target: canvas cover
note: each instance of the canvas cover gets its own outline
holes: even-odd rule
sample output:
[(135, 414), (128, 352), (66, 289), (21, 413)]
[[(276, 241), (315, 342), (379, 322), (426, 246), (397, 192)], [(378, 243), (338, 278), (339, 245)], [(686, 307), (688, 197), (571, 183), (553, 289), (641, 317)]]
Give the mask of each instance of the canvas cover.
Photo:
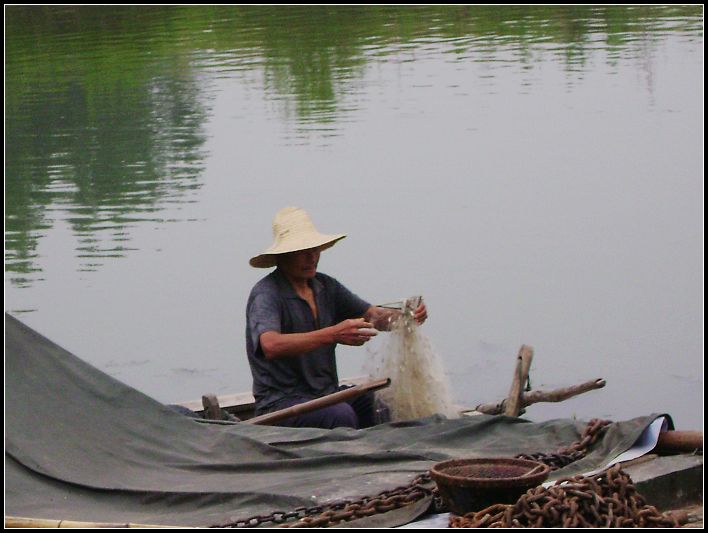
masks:
[[(284, 428), (238, 424), (209, 424), (188, 418), (101, 372), (6, 314), (5, 324), (5, 515), (79, 521), (194, 526), (220, 525), (258, 515), (361, 497), (404, 485), (439, 461), (461, 457), (507, 457), (522, 453), (554, 451), (579, 439), (585, 421), (559, 420), (537, 423), (500, 416), (483, 416), (448, 419), (440, 417), (386, 424), (363, 430), (343, 428), (333, 430)], [(656, 415), (613, 423), (603, 440), (588, 457), (556, 473), (556, 477), (591, 469), (630, 447)], [(376, 526), (397, 526), (414, 518), (411, 514), (390, 512), (378, 517)]]

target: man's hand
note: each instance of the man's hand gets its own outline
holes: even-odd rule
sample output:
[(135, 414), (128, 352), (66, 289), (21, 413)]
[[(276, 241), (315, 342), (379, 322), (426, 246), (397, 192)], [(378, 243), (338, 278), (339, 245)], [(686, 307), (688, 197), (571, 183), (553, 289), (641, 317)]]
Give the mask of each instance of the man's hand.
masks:
[(413, 317), (418, 325), (422, 325), (428, 318), (427, 309), (422, 299), (421, 302), (417, 309), (414, 312)]
[(342, 344), (353, 346), (360, 346), (364, 344), (377, 334), (372, 324), (363, 318), (347, 319), (334, 326), (333, 325), (335, 342)]

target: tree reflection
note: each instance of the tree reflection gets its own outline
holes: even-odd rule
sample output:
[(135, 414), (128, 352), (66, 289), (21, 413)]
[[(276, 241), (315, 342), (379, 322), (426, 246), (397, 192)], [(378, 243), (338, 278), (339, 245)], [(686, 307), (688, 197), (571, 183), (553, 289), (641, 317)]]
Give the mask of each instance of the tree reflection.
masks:
[[(205, 118), (196, 82), (180, 57), (162, 57), (158, 65), (152, 57), (150, 47), (136, 48), (136, 41), (129, 38), (113, 39), (111, 31), (123, 32), (123, 25), (107, 12), (91, 19), (82, 9), (52, 11), (47, 8), (21, 9), (8, 37), (6, 71), (6, 268), (16, 274), (12, 279), (17, 283), (29, 282), (30, 275), (38, 270), (34, 263), (38, 239), (60, 217), (68, 223), (79, 240), (77, 254), (82, 260), (82, 268), (90, 269), (108, 257), (122, 256), (127, 250), (131, 226), (140, 221), (160, 218), (163, 202), (190, 201), (190, 192), (200, 187), (204, 137), (201, 129)], [(28, 19), (22, 16), (35, 11), (42, 16)], [(110, 30), (97, 33), (105, 21)], [(131, 11), (117, 11), (126, 18)]]
[(36, 252), (39, 239), (60, 218), (68, 222), (80, 241), (78, 253), (90, 269), (104, 257), (121, 256), (128, 250), (131, 226), (146, 220), (161, 220), (166, 203), (191, 201), (201, 182), (207, 111), (198, 69), (243, 69), (263, 72), (263, 97), (281, 105), (284, 118), (306, 129), (334, 125), (348, 112), (346, 100), (369, 67), (403, 50), (417, 50), (431, 43), (444, 43), (451, 57), (472, 57), (474, 61), (495, 61), (499, 50), (513, 50), (517, 61), (531, 68), (535, 52), (560, 55), (568, 73), (582, 71), (599, 38), (610, 52), (648, 54), (645, 44), (634, 45), (639, 34), (644, 41), (676, 27), (702, 37), (702, 6), (268, 6), (7, 6), (6, 11), (6, 266), (17, 283), (37, 275)]

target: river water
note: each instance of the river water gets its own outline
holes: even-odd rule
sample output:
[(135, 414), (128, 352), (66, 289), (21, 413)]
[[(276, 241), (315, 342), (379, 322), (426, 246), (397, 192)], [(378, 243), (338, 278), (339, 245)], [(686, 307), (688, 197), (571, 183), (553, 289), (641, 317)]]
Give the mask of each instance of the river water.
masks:
[[(533, 389), (550, 389), (605, 377), (607, 387), (559, 404), (537, 404), (526, 412), (532, 420), (562, 417), (623, 419), (655, 412), (671, 413), (679, 429), (703, 427), (703, 12), (701, 6), (386, 7), (252, 6), (182, 7), (6, 6), (5, 310), (98, 368), (161, 401), (172, 402), (251, 389), (244, 342), (245, 302), (251, 286), (267, 272), (249, 268), (248, 259), (270, 245), (272, 216), (281, 206), (305, 206), (322, 232), (348, 234), (348, 238), (324, 253), (319, 267), (371, 302), (383, 303), (422, 293), (431, 313), (424, 330), (444, 364), (457, 402), (468, 407), (505, 398), (520, 345), (529, 344), (536, 350), (530, 378)], [(372, 347), (338, 349), (341, 376), (358, 375)]]

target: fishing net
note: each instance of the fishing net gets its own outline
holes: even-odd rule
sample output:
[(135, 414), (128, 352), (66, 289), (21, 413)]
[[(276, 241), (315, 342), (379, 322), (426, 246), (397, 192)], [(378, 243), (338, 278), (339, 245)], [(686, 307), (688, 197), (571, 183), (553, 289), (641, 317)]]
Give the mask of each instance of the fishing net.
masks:
[(419, 296), (405, 300), (402, 304), (402, 312), (398, 318), (392, 322), (388, 337), (379, 349), (371, 352), (367, 366), (370, 377), (390, 377), (391, 384), (387, 389), (377, 392), (378, 397), (389, 409), (392, 421), (409, 420), (439, 414), (452, 418), (457, 416), (457, 411), (451, 399), (450, 388), (442, 362), (433, 349), (428, 337), (424, 334), (413, 318), (413, 312), (420, 301)]

